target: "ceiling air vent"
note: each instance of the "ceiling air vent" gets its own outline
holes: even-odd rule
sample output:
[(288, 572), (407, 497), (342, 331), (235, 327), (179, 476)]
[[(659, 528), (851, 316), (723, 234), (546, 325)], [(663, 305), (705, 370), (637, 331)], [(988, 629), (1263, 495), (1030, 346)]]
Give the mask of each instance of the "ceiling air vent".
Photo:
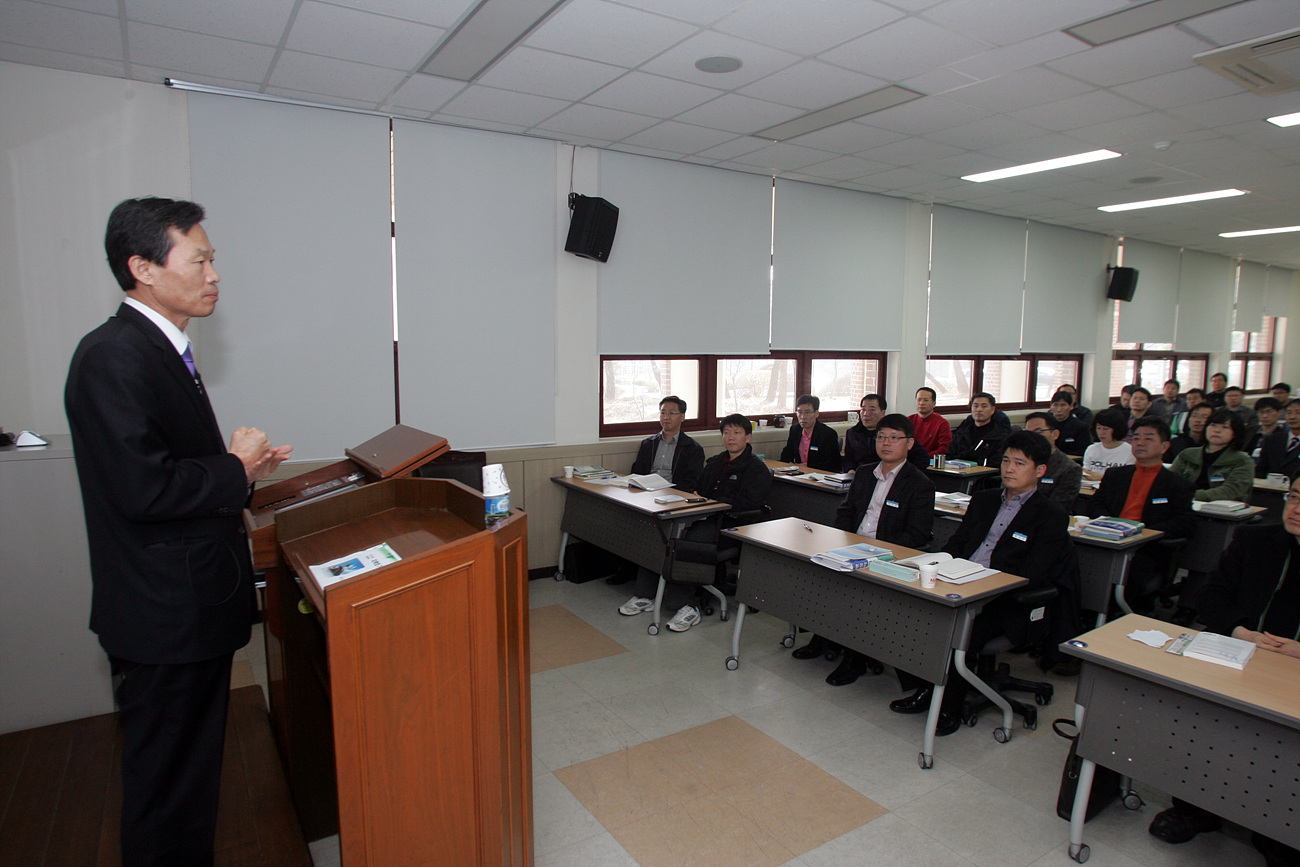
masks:
[(1251, 91), (1260, 95), (1269, 96), (1300, 89), (1300, 28), (1291, 30), (1194, 55), (1194, 60)]

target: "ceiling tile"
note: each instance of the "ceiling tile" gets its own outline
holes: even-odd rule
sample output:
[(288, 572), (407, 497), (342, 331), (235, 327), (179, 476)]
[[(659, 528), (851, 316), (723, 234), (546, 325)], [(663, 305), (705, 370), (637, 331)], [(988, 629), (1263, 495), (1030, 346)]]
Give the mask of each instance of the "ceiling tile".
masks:
[[(316, 103), (320, 101), (321, 94), (292, 88), (269, 86), (264, 90), (267, 94), (301, 102)], [(334, 96), (331, 104), (363, 110), (373, 110), (376, 102), (372, 99), (357, 99), (341, 98)]]
[(681, 153), (696, 153), (720, 144), (733, 138), (731, 134), (716, 130), (674, 121), (666, 121), (628, 138), (624, 143), (642, 147), (661, 149)]
[(776, 143), (734, 158), (730, 162), (776, 172), (801, 169), (814, 164), (824, 162), (827, 156), (826, 152), (787, 143)]
[(402, 81), (403, 75), (397, 71), (353, 62), (288, 51), (283, 51), (278, 60), (268, 82), (270, 86), (288, 88), (311, 93), (328, 93), (344, 96), (350, 99), (368, 101), (372, 106), (381, 104)]
[[(112, 59), (93, 57), (80, 54), (73, 54), (0, 41), (0, 60), (19, 64), (114, 77), (125, 76), (125, 63), (120, 59)], [(136, 75), (137, 80), (147, 80)]]
[(746, 86), (738, 91), (744, 95), (810, 110), (824, 107), (871, 92), (884, 86), (887, 82), (814, 60), (804, 60)]
[(619, 142), (610, 146), (611, 150), (634, 154), (666, 159), (679, 159), (687, 155), (680, 151), (673, 151), (630, 144), (626, 142)]
[(946, 68), (939, 68), (907, 79), (899, 83), (912, 90), (927, 95), (935, 95), (950, 92), (970, 85), (978, 81), (975, 77)]
[(923, 138), (910, 138), (858, 152), (857, 156), (895, 166), (913, 165), (917, 163), (958, 155), (962, 152), (960, 148), (927, 140)]
[(1042, 134), (1042, 129), (1002, 116), (987, 118), (957, 127), (937, 131), (927, 134), (927, 139), (969, 150), (977, 150), (1006, 143), (1018, 138), (1035, 137)]
[(1169, 109), (1221, 96), (1241, 94), (1242, 88), (1223, 77), (1201, 66), (1192, 67), (1110, 88), (1116, 93), (1156, 109)]
[(785, 0), (753, 0), (714, 25), (714, 29), (798, 54), (812, 55), (841, 44), (853, 36), (866, 33), (902, 18), (905, 13), (873, 0), (800, 0), (796, 4)]
[(75, 10), (117, 17), (119, 13), (119, 7), (118, 0), (35, 0), (43, 3)]
[[(141, 24), (128, 24), (128, 41), (132, 62), (169, 70), (171, 75), (183, 78), (185, 74), (203, 74), (235, 79), (258, 80), (258, 72), (263, 79), (274, 56), (274, 50), (266, 46), (229, 39)], [(344, 96), (355, 97), (356, 93), (340, 93)], [(400, 76), (390, 71), (389, 76)]]
[[(446, 29), (455, 25), (471, 8), (477, 4), (478, 0), (408, 0), (326, 0), (334, 5), (348, 7), (435, 26)], [(151, 2), (175, 2), (175, 0), (151, 0)], [(210, 1), (201, 7), (206, 8), (213, 5)], [(138, 0), (128, 0), (128, 2), (138, 2)]]
[(1129, 37), (1070, 56), (1047, 62), (1048, 67), (1099, 86), (1112, 86), (1142, 79), (1193, 66), (1193, 55), (1213, 47), (1171, 25), (1145, 33)]
[(445, 35), (444, 29), (400, 20), (371, 13), (304, 0), (290, 31), (284, 47), (291, 50), (399, 69), (411, 68), (423, 60)]
[(129, 20), (206, 34), (277, 46), (283, 37), (295, 4), (294, 0), (266, 0), (254, 4), (204, 3), (187, 3), (174, 0), (125, 0), (125, 7)]
[(524, 45), (633, 68), (696, 32), (696, 27), (637, 10), (597, 0), (571, 0), (524, 40)]
[(719, 160), (728, 160), (767, 147), (770, 143), (760, 139), (749, 136), (740, 136), (732, 140), (699, 152), (698, 156)]
[(0, 33), (4, 41), (13, 44), (105, 59), (122, 59), (122, 49), (119, 23), (117, 18), (21, 0), (10, 0), (0, 4)]
[(791, 142), (832, 152), (849, 154), (908, 138), (904, 134), (869, 126), (857, 121), (849, 121), (803, 135), (791, 140)]
[(941, 66), (985, 52), (992, 46), (988, 43), (977, 41), (913, 17), (909, 17), (853, 40), (846, 44), (823, 53), (820, 59), (889, 81), (899, 81)]
[(426, 111), (435, 111), (469, 85), (464, 83), (434, 76), (416, 73), (404, 82), (386, 104)]
[(1242, 99), (1234, 95), (1181, 106), (1170, 109), (1168, 113), (1187, 120), (1199, 126), (1215, 127), (1252, 120), (1263, 120), (1270, 116), (1300, 111), (1300, 92), (1292, 92), (1268, 98), (1260, 97), (1254, 94), (1247, 94)]
[(480, 85), (471, 85), (446, 105), (442, 110), (451, 115), (497, 121), (503, 123), (519, 124), (528, 127), (534, 126), (568, 106), (567, 102), (546, 97), (496, 89)]
[[(643, 70), (711, 87), (735, 89), (779, 70), (799, 60), (799, 56), (713, 31), (701, 31), (643, 65)], [(703, 72), (695, 68), (694, 64), (699, 59), (711, 56), (732, 56), (742, 60), (743, 66), (734, 72), (720, 74)]]
[(1016, 119), (1044, 128), (1059, 131), (1069, 130), (1145, 113), (1146, 107), (1108, 92), (1099, 90), (1010, 113)]
[(599, 89), (626, 72), (623, 68), (560, 54), (556, 54), (520, 46), (492, 66), (477, 82), (484, 85), (563, 99), (578, 100)]
[(999, 77), (973, 84), (945, 95), (945, 99), (997, 112), (1009, 112), (1079, 95), (1093, 90), (1092, 86), (1069, 77), (1037, 67), (1015, 71)]
[(971, 105), (966, 105), (943, 96), (919, 99), (872, 114), (862, 120), (868, 125), (911, 135), (921, 135), (938, 130), (957, 126), (992, 116), (993, 112)]
[(1127, 152), (1133, 149), (1149, 149), (1154, 142), (1165, 140), (1175, 140), (1196, 128), (1193, 124), (1160, 112), (1148, 112), (1142, 114), (1109, 122), (1097, 124), (1092, 127), (1071, 131), (1071, 135), (1096, 147), (1103, 147)]
[(1009, 164), (1019, 164), (1039, 161), (1070, 154), (1079, 153), (1093, 149), (1076, 138), (1058, 133), (1052, 133), (1034, 138), (1019, 139), (984, 149), (984, 153), (992, 157), (1007, 160)]
[(607, 85), (585, 99), (586, 103), (660, 117), (668, 118), (718, 97), (722, 91), (648, 73), (633, 71)]
[(804, 166), (802, 171), (812, 177), (835, 180), (849, 180), (898, 167), (894, 164), (849, 156), (843, 156), (821, 162)]
[(1183, 27), (1212, 40), (1219, 45), (1229, 45), (1292, 29), (1300, 25), (1294, 0), (1252, 0), (1190, 19)]
[(794, 118), (803, 113), (798, 109), (735, 94), (725, 94), (712, 101), (680, 114), (676, 119), (681, 121), (740, 134), (750, 134)]
[(952, 64), (953, 69), (979, 79), (991, 78), (1086, 50), (1086, 44), (1064, 33), (1052, 32), (1032, 39), (998, 48)]
[(630, 6), (700, 26), (705, 26), (713, 23), (734, 10), (745, 5), (746, 0), (619, 0), (623, 5)]
[(1004, 46), (1059, 30), (1085, 19), (1104, 14), (1124, 6), (1123, 0), (1072, 0), (1054, 3), (1041, 0), (997, 0), (997, 15), (992, 15), (988, 0), (947, 0), (926, 10), (921, 16), (952, 31), (999, 46)]
[(560, 112), (535, 127), (544, 131), (556, 131), (568, 134), (586, 135), (610, 141), (618, 141), (655, 124), (657, 119), (612, 109), (586, 105), (575, 105)]

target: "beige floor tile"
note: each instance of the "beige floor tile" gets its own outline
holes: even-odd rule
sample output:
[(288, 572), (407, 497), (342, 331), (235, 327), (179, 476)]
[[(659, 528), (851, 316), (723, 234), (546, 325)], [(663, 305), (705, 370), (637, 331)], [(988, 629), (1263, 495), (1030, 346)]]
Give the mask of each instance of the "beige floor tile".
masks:
[(642, 867), (779, 867), (797, 854), (784, 848), (762, 828), (745, 817), (718, 795), (711, 794), (619, 829), (613, 834)]
[(531, 609), (530, 614), (531, 664), (533, 673), (540, 672), (627, 652), (627, 649), (558, 604)]
[(607, 829), (613, 830), (662, 812), (674, 806), (697, 799), (710, 791), (698, 771), (688, 763), (679, 762), (659, 741), (641, 745), (559, 770), (554, 774)]

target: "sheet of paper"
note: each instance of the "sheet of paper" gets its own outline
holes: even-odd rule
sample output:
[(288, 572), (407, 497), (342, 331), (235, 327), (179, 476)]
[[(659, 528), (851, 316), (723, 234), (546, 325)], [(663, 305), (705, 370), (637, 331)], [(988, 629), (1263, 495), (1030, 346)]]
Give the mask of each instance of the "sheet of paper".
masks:
[(1154, 648), (1162, 648), (1172, 637), (1159, 630), (1135, 630), (1127, 636)]

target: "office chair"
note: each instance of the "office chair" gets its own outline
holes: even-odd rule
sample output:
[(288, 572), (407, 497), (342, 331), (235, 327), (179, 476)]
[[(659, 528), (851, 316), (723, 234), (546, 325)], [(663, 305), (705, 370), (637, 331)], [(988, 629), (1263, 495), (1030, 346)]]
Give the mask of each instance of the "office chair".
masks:
[[(1010, 705), (1013, 713), (1022, 717), (1025, 728), (1032, 730), (1037, 728), (1037, 708), (1022, 702), (1006, 694), (1013, 691), (1033, 694), (1037, 706), (1049, 705), (1055, 692), (1052, 683), (1025, 680), (1011, 676), (1009, 663), (997, 663), (996, 654), (1041, 644), (1051, 633), (1051, 610), (1055, 601), (1061, 594), (1061, 588), (1051, 583), (1039, 587), (1021, 590), (1010, 594), (1011, 601), (1028, 628), (1028, 641), (1018, 646), (1005, 634), (993, 638), (979, 648), (976, 675), (1001, 695)], [(963, 707), (961, 718), (966, 725), (973, 726), (978, 722), (979, 712), (992, 704), (981, 694), (975, 691)]]
[(661, 601), (667, 581), (696, 585), (707, 594), (701, 606), (702, 616), (710, 616), (715, 612), (711, 601), (716, 599), (720, 610), (720, 620), (726, 622), (729, 618), (726, 595), (717, 585), (725, 583), (728, 562), (739, 560), (741, 546), (738, 541), (721, 535), (721, 529), (764, 521), (770, 514), (770, 507), (765, 505), (760, 509), (725, 513), (720, 519), (711, 521), (713, 531), (710, 538), (703, 540), (677, 538), (670, 540), (657, 587), (651, 623), (647, 630), (650, 635), (657, 635), (659, 631)]

